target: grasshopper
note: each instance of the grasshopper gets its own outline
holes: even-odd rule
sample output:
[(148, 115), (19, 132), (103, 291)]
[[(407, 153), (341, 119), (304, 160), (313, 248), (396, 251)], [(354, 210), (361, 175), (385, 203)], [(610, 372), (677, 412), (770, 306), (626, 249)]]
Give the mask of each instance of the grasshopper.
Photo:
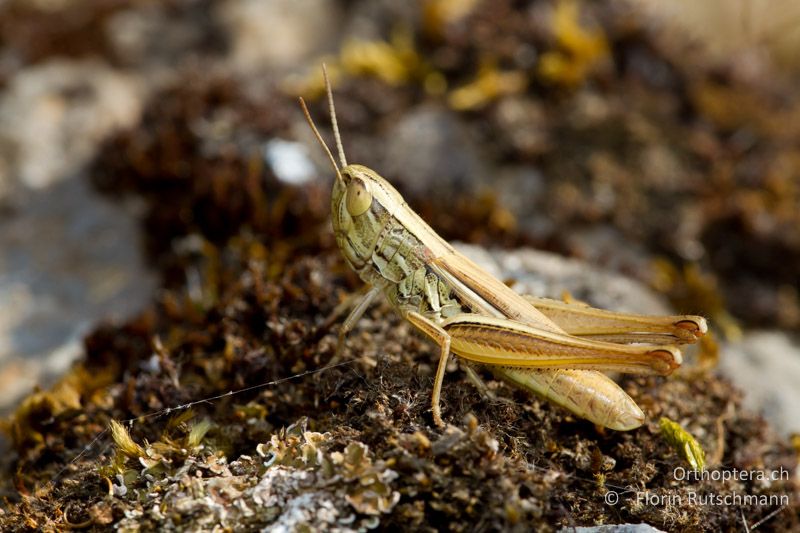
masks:
[[(440, 346), (440, 355), (433, 385), (431, 408), (434, 424), (443, 428), (440, 404), (440, 395), (449, 357), (454, 354), (470, 363), (487, 366), (495, 376), (537, 394), (598, 425), (622, 431), (642, 426), (645, 418), (641, 409), (614, 381), (600, 371), (667, 375), (679, 367), (683, 359), (676, 344), (692, 343), (708, 331), (705, 319), (698, 316), (649, 316), (612, 312), (580, 304), (520, 295), (454, 249), (414, 212), (391, 184), (369, 167), (347, 163), (339, 132), (330, 82), (323, 64), (329, 111), (339, 159), (338, 163), (316, 127), (303, 99), (298, 99), (306, 119), (335, 171), (331, 202), (333, 232), (344, 259), (370, 288), (353, 308), (340, 330), (335, 358), (341, 351), (347, 334), (381, 292), (401, 316)], [(464, 370), (473, 382), (487, 390), (469, 363)]]

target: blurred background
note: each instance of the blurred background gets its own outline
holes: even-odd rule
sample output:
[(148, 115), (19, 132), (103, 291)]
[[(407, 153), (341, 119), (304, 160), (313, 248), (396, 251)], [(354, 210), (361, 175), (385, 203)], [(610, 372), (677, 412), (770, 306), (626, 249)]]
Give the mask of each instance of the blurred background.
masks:
[[(100, 323), (125, 321), (171, 290), (181, 289), (201, 301), (215, 290), (188, 258), (212, 254), (252, 236), (273, 256), (333, 246), (326, 233), (330, 170), (299, 112), (295, 97), (305, 95), (325, 136), (330, 137), (319, 64), (330, 68), (347, 160), (371, 166), (393, 182), (420, 214), (447, 239), (503, 248), (530, 246), (579, 259), (638, 280), (664, 295), (678, 311), (709, 316), (714, 333), (702, 350), (745, 390), (751, 406), (766, 412), (781, 433), (800, 432), (800, 340), (800, 59), (800, 3), (786, 0), (629, 1), (329, 0), (166, 0), (6, 0), (0, 3), (0, 411), (5, 413), (36, 385), (48, 386), (83, 353), (83, 337)], [(302, 228), (321, 227), (313, 244)]]

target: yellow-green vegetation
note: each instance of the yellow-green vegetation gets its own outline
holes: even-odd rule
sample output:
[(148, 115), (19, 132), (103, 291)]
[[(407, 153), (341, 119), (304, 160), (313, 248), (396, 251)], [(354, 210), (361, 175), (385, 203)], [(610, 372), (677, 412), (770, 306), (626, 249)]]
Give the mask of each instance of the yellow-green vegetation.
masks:
[(526, 74), (519, 71), (499, 71), (495, 65), (486, 64), (480, 68), (474, 81), (453, 90), (448, 96), (448, 102), (453, 109), (460, 111), (474, 110), (482, 107), (502, 96), (522, 93), (526, 89), (528, 82)]
[(580, 24), (580, 3), (576, 0), (559, 0), (554, 7), (552, 31), (558, 48), (547, 52), (542, 55), (538, 69), (539, 75), (547, 81), (569, 87), (574, 87), (584, 82), (591, 69), (608, 58), (608, 45), (604, 33), (599, 28), (589, 29)]
[(694, 437), (679, 424), (666, 417), (661, 417), (659, 421), (662, 436), (675, 450), (694, 470), (705, 470), (705, 452), (701, 446)]

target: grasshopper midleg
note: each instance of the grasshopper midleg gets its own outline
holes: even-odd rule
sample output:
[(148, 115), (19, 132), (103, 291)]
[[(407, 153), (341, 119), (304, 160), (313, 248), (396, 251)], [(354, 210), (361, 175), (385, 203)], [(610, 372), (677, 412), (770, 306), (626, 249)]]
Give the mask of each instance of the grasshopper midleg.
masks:
[(626, 430), (641, 426), (645, 416), (632, 399), (615, 383), (598, 370), (667, 375), (681, 364), (681, 353), (673, 344), (693, 342), (707, 331), (704, 318), (695, 316), (648, 317), (610, 312), (586, 306), (521, 296), (458, 252), (432, 230), (406, 203), (390, 183), (368, 167), (347, 163), (339, 133), (330, 83), (323, 65), (330, 115), (339, 158), (338, 163), (317, 129), (302, 98), (300, 102), (305, 117), (336, 173), (331, 196), (332, 223), (337, 243), (346, 261), (371, 288), (349, 314), (341, 329), (335, 357), (339, 356), (346, 335), (381, 291), (402, 317), (440, 346), (440, 356), (434, 380), (431, 408), (435, 424), (443, 426), (440, 405), (441, 390), (451, 352), (469, 362), (487, 366), (496, 376), (538, 394), (593, 422), (613, 429)]

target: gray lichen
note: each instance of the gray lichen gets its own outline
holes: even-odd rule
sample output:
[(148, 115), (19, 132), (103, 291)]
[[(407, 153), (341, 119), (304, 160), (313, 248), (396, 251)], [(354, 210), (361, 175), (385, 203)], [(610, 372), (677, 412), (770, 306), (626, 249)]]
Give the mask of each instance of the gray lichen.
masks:
[(368, 447), (359, 441), (350, 442), (342, 451), (332, 450), (336, 443), (330, 434), (307, 431), (307, 418), (302, 418), (294, 424), (275, 433), (269, 442), (257, 445), (257, 459), (246, 455), (228, 465), (224, 457), (203, 450), (199, 456), (191, 455), (172, 473), (165, 467), (154, 469), (153, 445), (145, 446), (144, 453), (152, 457), (135, 481), (129, 478), (125, 481), (138, 488), (115, 492), (115, 496), (135, 505), (116, 526), (121, 532), (143, 531), (153, 527), (169, 531), (221, 530), (247, 528), (264, 528), (270, 531), (361, 531), (377, 527), (380, 515), (391, 512), (401, 495), (391, 487), (398, 475), (381, 460), (374, 461)]

